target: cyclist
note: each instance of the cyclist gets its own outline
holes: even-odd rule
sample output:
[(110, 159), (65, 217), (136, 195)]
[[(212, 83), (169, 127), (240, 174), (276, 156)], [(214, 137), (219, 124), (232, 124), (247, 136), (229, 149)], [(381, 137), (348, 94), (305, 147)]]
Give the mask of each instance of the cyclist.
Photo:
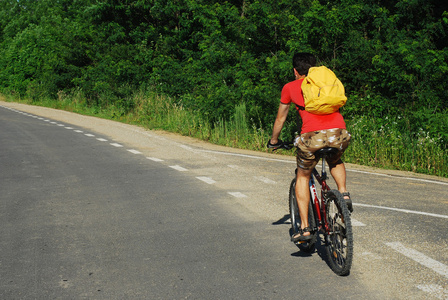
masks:
[[(350, 211), (352, 211), (352, 206), (350, 196), (346, 188), (346, 173), (345, 166), (341, 159), (342, 154), (348, 146), (351, 138), (350, 134), (346, 129), (345, 121), (339, 111), (326, 115), (318, 115), (310, 113), (304, 110), (300, 110), (296, 107), (302, 120), (302, 126), (300, 135), (296, 137), (294, 145), (297, 147), (297, 163), (296, 194), (301, 222), (301, 229), (298, 233), (291, 236), (292, 242), (307, 241), (311, 239), (311, 230), (308, 223), (308, 212), (310, 199), (309, 186), (309, 182), (312, 171), (319, 160), (314, 156), (314, 152), (325, 147), (333, 147), (339, 149), (338, 153), (327, 159), (331, 173), (340, 191), (344, 197), (348, 205)], [(298, 53), (293, 56), (293, 71), (295, 76), (295, 80), (284, 85), (282, 90), (280, 103), (276, 119), (273, 128), (272, 136), (268, 144), (268, 148), (274, 148), (282, 146), (282, 141), (278, 138), (288, 114), (289, 108), (291, 103), (304, 107), (304, 101), (301, 89), (301, 85), (303, 80), (308, 73), (309, 68), (316, 65), (316, 59), (312, 54), (306, 53)]]

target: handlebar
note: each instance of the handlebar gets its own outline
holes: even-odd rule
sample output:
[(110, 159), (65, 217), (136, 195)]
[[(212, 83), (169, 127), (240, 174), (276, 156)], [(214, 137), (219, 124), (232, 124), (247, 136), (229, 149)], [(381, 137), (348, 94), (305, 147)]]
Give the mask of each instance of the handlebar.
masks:
[(279, 149), (284, 149), (288, 150), (293, 148), (294, 146), (293, 142), (284, 142), (280, 140), (279, 139), (277, 144), (271, 144), (270, 139), (267, 144), (267, 148), (272, 149), (275, 151)]

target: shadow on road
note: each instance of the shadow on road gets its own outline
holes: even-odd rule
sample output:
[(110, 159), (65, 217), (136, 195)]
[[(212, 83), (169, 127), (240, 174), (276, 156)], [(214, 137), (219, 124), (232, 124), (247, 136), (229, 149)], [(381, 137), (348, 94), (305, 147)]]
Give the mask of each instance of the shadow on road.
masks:
[[(324, 242), (323, 237), (320, 233), (317, 237), (316, 243), (315, 244), (315, 248), (310, 251), (305, 251), (301, 249), (300, 245), (295, 245), (297, 246), (299, 250), (298, 251), (291, 254), (291, 256), (304, 258), (313, 256), (316, 252), (323, 262), (324, 260), (328, 267), (330, 267), (330, 266), (328, 262), (328, 257), (327, 252), (325, 246), (325, 240)], [(276, 225), (291, 224), (290, 219), (290, 214), (287, 214), (283, 216), (283, 217), (276, 221), (272, 223), (272, 225)], [(288, 228), (288, 236), (292, 236), (292, 228)]]
[(283, 217), (276, 221), (271, 224), (274, 225), (278, 225), (287, 224), (291, 224), (291, 222), (290, 221), (288, 222), (286, 221), (290, 220), (290, 213), (283, 216)]

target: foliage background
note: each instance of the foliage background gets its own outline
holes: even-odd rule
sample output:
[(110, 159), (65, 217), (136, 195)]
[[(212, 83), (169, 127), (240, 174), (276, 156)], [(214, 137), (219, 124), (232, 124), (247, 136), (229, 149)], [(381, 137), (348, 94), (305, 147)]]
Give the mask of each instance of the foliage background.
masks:
[[(313, 52), (321, 63), (331, 67), (345, 85), (349, 100), (343, 111), (349, 130), (356, 136), (345, 158), (352, 162), (448, 176), (448, 36), (448, 2), (444, 0), (337, 0), (331, 1), (315, 0), (277, 1), (237, 0), (226, 1), (176, 0), (0, 0), (0, 91), (9, 97), (37, 103), (44, 99), (54, 107), (69, 103), (78, 110), (87, 109), (94, 113), (113, 111), (110, 116), (117, 118), (132, 116), (132, 120), (157, 128), (163, 128), (219, 142), (223, 137), (231, 138), (236, 147), (242, 139), (246, 144), (258, 140), (252, 148), (262, 148), (275, 117), (282, 86), (292, 79), (291, 57), (295, 51)], [(189, 129), (185, 132), (181, 124), (167, 126), (167, 110), (182, 112)], [(294, 116), (292, 112), (283, 136), (287, 138), (296, 130)]]

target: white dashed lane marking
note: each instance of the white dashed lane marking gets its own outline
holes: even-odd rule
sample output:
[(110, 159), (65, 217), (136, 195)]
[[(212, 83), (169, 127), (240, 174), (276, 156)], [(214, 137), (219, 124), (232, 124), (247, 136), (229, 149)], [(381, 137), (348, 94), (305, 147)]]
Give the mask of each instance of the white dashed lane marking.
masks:
[(421, 290), (428, 293), (436, 298), (444, 300), (448, 299), (448, 289), (442, 287), (442, 286), (435, 284), (429, 284), (425, 285), (417, 285), (416, 287)]
[(171, 168), (175, 169), (175, 170), (183, 172), (183, 171), (187, 171), (188, 170), (178, 165), (173, 165), (175, 166), (168, 166)]
[(195, 177), (198, 179), (208, 184), (213, 184), (217, 182), (211, 178), (207, 177)]
[(115, 147), (124, 147), (120, 144), (116, 143), (111, 143), (109, 144)]
[(254, 176), (255, 179), (263, 182), (267, 184), (276, 184), (276, 181), (274, 181), (268, 178), (261, 176)]
[(227, 193), (237, 198), (245, 198), (248, 197), (244, 194), (240, 192), (229, 192)]
[(391, 242), (385, 244), (390, 247), (396, 251), (402, 254), (420, 264), (447, 278), (448, 278), (448, 266), (433, 259), (411, 248), (408, 248), (399, 242)]
[(367, 225), (355, 219), (351, 218), (351, 225), (353, 226), (360, 227), (365, 226)]
[(152, 157), (147, 157), (147, 159), (157, 162), (162, 162), (163, 160), (158, 158)]
[(105, 142), (109, 140), (102, 138), (101, 138), (97, 138), (98, 142), (99, 141)]
[(134, 149), (128, 149), (128, 151), (134, 154), (143, 154), (139, 151)]

